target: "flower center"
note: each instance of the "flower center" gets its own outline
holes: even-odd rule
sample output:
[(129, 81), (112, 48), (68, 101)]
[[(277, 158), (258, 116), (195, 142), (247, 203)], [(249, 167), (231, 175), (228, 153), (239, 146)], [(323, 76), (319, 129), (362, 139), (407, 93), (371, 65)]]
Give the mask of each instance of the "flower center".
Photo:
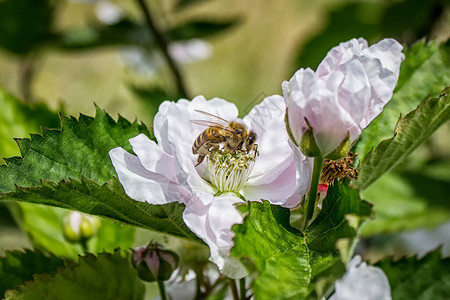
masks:
[(257, 154), (257, 150), (253, 150), (248, 153), (244, 151), (238, 151), (235, 153), (231, 153), (221, 149), (213, 149), (207, 157), (208, 175), (208, 181), (212, 184), (221, 192), (239, 192), (244, 186), (254, 166)]

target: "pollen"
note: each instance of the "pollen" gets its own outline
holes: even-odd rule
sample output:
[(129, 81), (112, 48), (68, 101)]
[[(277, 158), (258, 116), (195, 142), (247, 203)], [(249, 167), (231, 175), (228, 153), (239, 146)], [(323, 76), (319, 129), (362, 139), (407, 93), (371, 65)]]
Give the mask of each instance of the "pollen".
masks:
[(211, 151), (207, 157), (208, 172), (209, 182), (215, 186), (220, 192), (239, 192), (244, 186), (247, 181), (256, 161), (257, 151), (251, 151), (248, 153), (244, 151), (238, 151), (234, 153), (231, 153), (223, 149), (216, 149)]

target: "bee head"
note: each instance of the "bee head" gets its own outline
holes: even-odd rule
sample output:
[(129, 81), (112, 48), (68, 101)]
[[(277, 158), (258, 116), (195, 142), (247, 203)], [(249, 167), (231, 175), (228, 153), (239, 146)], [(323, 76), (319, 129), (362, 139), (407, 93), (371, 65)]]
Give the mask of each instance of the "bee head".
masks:
[(254, 146), (254, 144), (256, 141), (257, 136), (255, 132), (254, 131), (250, 131), (249, 135), (246, 141), (246, 149), (250, 149), (253, 144)]

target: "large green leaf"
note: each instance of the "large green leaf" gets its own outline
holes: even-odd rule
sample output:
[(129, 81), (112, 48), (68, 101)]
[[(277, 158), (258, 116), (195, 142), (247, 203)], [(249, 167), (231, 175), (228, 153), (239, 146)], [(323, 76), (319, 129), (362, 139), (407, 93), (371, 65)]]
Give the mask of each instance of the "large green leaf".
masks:
[(16, 290), (11, 290), (6, 293), (5, 299), (31, 299), (35, 300), (44, 299), (48, 300), (55, 299), (64, 299), (68, 300), (75, 299), (131, 299), (143, 299), (145, 287), (138, 277), (136, 272), (130, 263), (129, 258), (124, 258), (118, 252), (114, 254), (103, 253), (96, 256), (89, 254), (83, 257), (80, 257), (78, 263), (67, 263), (65, 268), (59, 270), (53, 275), (43, 274), (35, 275), (33, 281), (27, 282)]
[(362, 189), (366, 188), (404, 159), (415, 149), (429, 137), (441, 125), (445, 122), (450, 119), (450, 86), (442, 91), (439, 97), (434, 98), (428, 97), (423, 100), (416, 109), (404, 117), (398, 120), (393, 137), (380, 143), (376, 149), (368, 153), (364, 159), (361, 166), (358, 179), (354, 184)]
[(172, 203), (164, 205), (149, 205), (148, 203), (135, 201), (126, 195), (119, 181), (115, 178), (105, 184), (100, 186), (95, 182), (83, 177), (80, 181), (73, 179), (56, 183), (49, 181), (41, 181), (41, 185), (37, 187), (26, 188), (18, 187), (15, 192), (0, 195), (0, 200), (16, 201), (48, 205), (75, 210), (94, 215), (106, 217), (127, 224), (178, 236), (191, 238), (197, 240), (196, 236), (186, 227), (182, 219), (182, 213), (184, 209), (184, 205), (177, 203)]
[(0, 166), (0, 200), (17, 201), (51, 205), (106, 217), (131, 225), (151, 229), (184, 237), (195, 237), (184, 224), (181, 217), (184, 205), (176, 203), (168, 205), (152, 206), (148, 204), (134, 201), (125, 194), (119, 182), (112, 177), (116, 175), (108, 154), (109, 150), (119, 146), (131, 151), (128, 139), (142, 133), (149, 135), (147, 128), (136, 122), (131, 123), (120, 116), (117, 122), (102, 110), (98, 109), (95, 118), (80, 115), (79, 121), (73, 117), (61, 116), (61, 130), (44, 130), (42, 135), (32, 134), (30, 139), (21, 139), (17, 141), (21, 151), (22, 157), (6, 158), (7, 166)]
[[(55, 128), (60, 127), (60, 119), (57, 113), (53, 112), (42, 103), (32, 104), (24, 103), (0, 90), (0, 104), (2, 108), (0, 112), (0, 154), (8, 155), (20, 153), (12, 137), (27, 137), (29, 132), (39, 132), (40, 126)], [(82, 249), (80, 245), (70, 244), (65, 241), (62, 232), (62, 220), (68, 212), (61, 209), (28, 204), (24, 204), (15, 208), (16, 221), (20, 222), (20, 226), (29, 236), (35, 247), (42, 248), (60, 256), (71, 257), (75, 258), (77, 254), (82, 254)], [(123, 249), (127, 249), (132, 245), (134, 236), (134, 229), (130, 227), (122, 225), (103, 219), (99, 235), (92, 239), (90, 241), (88, 250), (92, 252), (100, 252), (104, 250), (111, 251), (119, 247)]]
[(41, 180), (48, 180), (57, 181), (70, 178), (79, 179), (83, 176), (102, 184), (109, 180), (116, 174), (113, 167), (108, 154), (109, 150), (120, 146), (131, 152), (131, 147), (127, 140), (141, 133), (149, 135), (147, 128), (136, 121), (131, 123), (120, 116), (116, 123), (105, 111), (98, 109), (95, 118), (80, 115), (79, 121), (73, 117), (61, 116), (61, 130), (43, 129), (43, 135), (31, 134), (31, 139), (17, 139), (22, 157), (6, 158), (7, 166), (0, 166), (0, 192), (5, 193), (15, 190), (16, 186), (24, 187), (39, 186)]
[[(303, 299), (316, 296), (321, 297), (335, 280), (341, 276), (345, 265), (340, 258), (348, 259), (350, 243), (355, 238), (360, 221), (371, 214), (371, 206), (366, 202), (359, 199), (358, 192), (342, 184), (336, 184), (331, 187), (323, 204), (322, 210), (314, 221), (308, 228), (306, 235), (289, 226), (289, 210), (275, 206), (271, 206), (266, 200), (262, 203), (250, 203), (250, 210), (242, 225), (234, 225), (236, 236), (234, 240), (235, 246), (232, 251), (233, 256), (241, 258), (248, 268), (256, 270), (257, 276), (252, 288), (256, 299)], [(340, 247), (341, 254), (336, 247), (339, 241), (347, 241), (346, 247)]]
[(378, 267), (382, 268), (388, 278), (392, 292), (392, 298), (395, 300), (407, 300), (411, 299), (424, 300), (439, 300), (450, 299), (450, 258), (442, 259), (440, 251), (436, 251), (429, 254), (420, 260), (414, 257), (404, 259), (397, 261), (392, 261), (392, 259), (386, 259), (378, 263)]
[(236, 234), (234, 241), (235, 245), (232, 250), (232, 254), (237, 257), (243, 258), (247, 265), (253, 263), (257, 273), (257, 277), (252, 287), (256, 299), (304, 299), (310, 292), (310, 288), (312, 268), (310, 261), (310, 253), (304, 238), (299, 234), (292, 233), (280, 225), (278, 221), (274, 218), (269, 202), (265, 201), (262, 203), (250, 203), (250, 211), (243, 225), (239, 225), (234, 227)]
[(24, 250), (24, 252), (18, 251), (12, 251), (6, 252), (5, 256), (0, 258), (0, 296), (2, 299), (6, 290), (14, 288), (20, 284), (33, 279), (33, 274), (44, 273), (52, 274), (59, 268), (64, 266), (63, 260), (51, 254), (45, 255), (39, 251)]
[(423, 40), (415, 45), (406, 52), (404, 61), (401, 66), (399, 79), (393, 97), (385, 107), (383, 112), (363, 131), (356, 147), (356, 151), (360, 154), (361, 159), (374, 147), (378, 145), (382, 140), (387, 139), (392, 136), (398, 118), (401, 114), (405, 115), (414, 109), (419, 105), (420, 101), (429, 95), (436, 98), (442, 90), (450, 83), (450, 43), (438, 45), (434, 42), (427, 43)]

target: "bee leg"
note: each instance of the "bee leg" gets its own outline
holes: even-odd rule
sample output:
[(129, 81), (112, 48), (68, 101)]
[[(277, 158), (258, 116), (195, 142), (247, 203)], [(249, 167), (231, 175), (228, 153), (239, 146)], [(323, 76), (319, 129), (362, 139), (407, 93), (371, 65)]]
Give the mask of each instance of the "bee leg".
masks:
[(205, 155), (199, 155), (198, 157), (197, 164), (193, 167), (196, 167), (202, 163), (205, 157)]
[(258, 144), (253, 144), (247, 151), (248, 154), (251, 151), (253, 151), (255, 155), (255, 156), (259, 156), (258, 148)]
[(198, 156), (197, 163), (194, 167), (196, 167), (202, 163), (205, 157), (209, 152), (209, 147), (210, 149), (211, 145), (209, 142), (207, 142), (203, 144), (197, 151)]

